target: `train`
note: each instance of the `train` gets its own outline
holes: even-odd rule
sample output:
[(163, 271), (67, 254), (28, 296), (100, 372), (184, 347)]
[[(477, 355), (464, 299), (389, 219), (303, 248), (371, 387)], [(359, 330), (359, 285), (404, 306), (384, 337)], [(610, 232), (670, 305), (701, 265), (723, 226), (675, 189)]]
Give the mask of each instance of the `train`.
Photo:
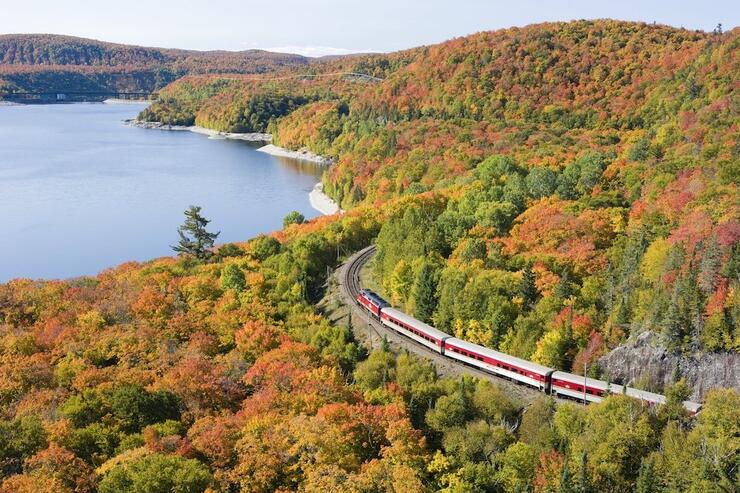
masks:
[[(573, 374), (551, 368), (459, 339), (394, 308), (378, 294), (368, 289), (361, 289), (356, 298), (357, 303), (367, 311), (378, 322), (397, 333), (414, 341), (441, 355), (486, 372), (536, 389), (548, 395), (589, 403), (602, 401), (608, 394), (624, 394), (644, 401), (652, 405), (662, 404), (666, 401), (665, 396), (617, 384)], [(701, 404), (685, 400), (683, 405), (692, 416), (700, 411)]]

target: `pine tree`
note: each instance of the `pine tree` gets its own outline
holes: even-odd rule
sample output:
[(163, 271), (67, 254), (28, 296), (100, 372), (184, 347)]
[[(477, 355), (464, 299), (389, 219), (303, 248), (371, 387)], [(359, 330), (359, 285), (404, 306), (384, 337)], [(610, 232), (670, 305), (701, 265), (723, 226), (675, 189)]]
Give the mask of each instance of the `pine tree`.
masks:
[(564, 270), (560, 278), (559, 282), (554, 291), (555, 296), (561, 301), (568, 300), (572, 296), (573, 292), (572, 287), (569, 280), (569, 276), (567, 270)]
[(715, 290), (717, 283), (717, 277), (722, 266), (722, 253), (717, 242), (716, 236), (713, 236), (703, 250), (700, 264), (699, 281), (699, 285), (704, 295), (709, 295)]
[(641, 463), (636, 485), (635, 489), (636, 493), (652, 493), (657, 491), (657, 483), (655, 475), (654, 466), (652, 458), (646, 457)]
[(662, 322), (663, 328), (663, 333), (667, 340), (667, 344), (669, 348), (674, 349), (680, 348), (683, 338), (683, 325), (679, 305), (681, 301), (681, 287), (678, 281), (675, 282), (667, 312)]
[(575, 352), (577, 352), (577, 345), (573, 333), (573, 327), (574, 307), (572, 304), (568, 309), (568, 314), (563, 331), (563, 337), (561, 347), (564, 365), (564, 367), (569, 369)]
[(219, 236), (220, 232), (213, 233), (206, 231), (206, 226), (210, 221), (200, 215), (201, 206), (191, 206), (185, 212), (186, 220), (178, 229), (180, 240), (177, 246), (171, 246), (174, 251), (180, 254), (192, 255), (200, 260), (207, 260), (213, 255), (212, 250), (215, 239)]
[(569, 462), (566, 456), (564, 460), (563, 467), (559, 489), (559, 493), (575, 493), (573, 487), (571, 475), (569, 469)]
[(587, 452), (584, 451), (581, 457), (580, 468), (578, 482), (577, 493), (591, 493), (591, 487), (589, 474), (588, 467), (588, 459)]
[(416, 276), (413, 288), (415, 316), (424, 322), (430, 322), (437, 305), (437, 272), (433, 265), (428, 261), (424, 261), (421, 266)]
[(294, 210), (289, 213), (283, 220), (283, 227), (286, 228), (293, 224), (303, 224), (305, 221), (305, 216), (299, 212)]
[(383, 336), (379, 350), (386, 353), (390, 352), (390, 345), (386, 335), (383, 335)]
[(528, 263), (524, 269), (520, 286), (520, 295), (523, 301), (523, 307), (525, 311), (530, 311), (536, 302), (537, 292), (535, 281), (535, 277), (531, 263)]

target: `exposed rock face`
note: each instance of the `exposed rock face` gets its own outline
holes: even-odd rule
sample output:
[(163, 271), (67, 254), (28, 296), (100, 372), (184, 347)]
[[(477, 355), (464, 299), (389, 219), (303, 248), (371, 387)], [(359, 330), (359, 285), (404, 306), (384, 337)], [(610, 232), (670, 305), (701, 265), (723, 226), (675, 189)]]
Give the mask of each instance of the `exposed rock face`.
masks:
[(662, 345), (658, 336), (652, 332), (648, 331), (611, 351), (599, 360), (599, 364), (603, 371), (609, 375), (612, 381), (630, 384), (639, 379), (646, 379), (652, 382), (665, 385), (673, 383), (675, 372), (685, 379), (693, 391), (691, 400), (700, 400), (710, 389), (718, 387), (731, 387), (740, 390), (740, 353), (696, 353), (690, 356), (670, 352)]

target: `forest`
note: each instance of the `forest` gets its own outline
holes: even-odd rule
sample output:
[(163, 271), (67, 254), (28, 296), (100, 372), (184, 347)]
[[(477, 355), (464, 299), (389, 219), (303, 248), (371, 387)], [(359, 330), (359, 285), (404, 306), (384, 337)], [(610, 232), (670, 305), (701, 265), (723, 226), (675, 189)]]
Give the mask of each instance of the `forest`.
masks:
[(33, 34), (0, 34), (0, 92), (90, 92), (140, 92), (151, 93), (185, 75), (215, 73), (255, 74), (269, 72), (292, 66), (304, 66), (309, 64), (309, 59), (296, 55), (250, 50), (239, 52), (215, 51), (205, 52), (124, 45), (68, 36)]
[(597, 405), (557, 404), (545, 395), (525, 404), (488, 380), (440, 377), (431, 363), (405, 353), (393, 354), (385, 345), (370, 353), (354, 340), (349, 324), (332, 324), (311, 304), (322, 290), (326, 268), (336, 266), (338, 251), (353, 251), (369, 243), (388, 220), (387, 212), (363, 205), (345, 214), (287, 226), (286, 230), (239, 244), (222, 245), (203, 261), (188, 255), (117, 266), (94, 277), (44, 282), (19, 279), (0, 286), (0, 492), (249, 492), (295, 491), (316, 492), (432, 491), (465, 492), (731, 491), (737, 480), (737, 437), (740, 432), (740, 394), (731, 389), (711, 390), (698, 417), (689, 416), (681, 404), (690, 391), (682, 380), (666, 389), (668, 403), (656, 409), (626, 396), (614, 395)]
[[(430, 362), (387, 346), (371, 351), (355, 341), (350, 321), (331, 322), (315, 306), (326, 290), (327, 272), (342, 262), (341, 256), (375, 242), (378, 251), (370, 268), (381, 292), (396, 306), (459, 337), (551, 366), (611, 380), (603, 355), (647, 332), (672, 354), (736, 354), (740, 351), (738, 217), (738, 31), (705, 33), (657, 25), (602, 20), (535, 25), (483, 33), (397, 53), (342, 58), (284, 70), (284, 76), (188, 75), (165, 87), (140, 119), (234, 131), (270, 131), (277, 146), (306, 149), (335, 159), (323, 178), (325, 189), (347, 212), (304, 222), (288, 215), (283, 230), (241, 243), (221, 245), (203, 259), (187, 255), (123, 264), (94, 276), (62, 281), (15, 280), (0, 286), (0, 476), (0, 492), (273, 492), (358, 492), (397, 491), (585, 493), (590, 492), (725, 492), (737, 489), (740, 443), (740, 392), (734, 383), (697, 394), (690, 376), (674, 370), (667, 380), (648, 375), (626, 384), (666, 394), (667, 404), (654, 407), (620, 394), (588, 407), (541, 397), (525, 401), (488, 380), (442, 376)], [(680, 403), (689, 397), (702, 400), (702, 412), (690, 417)], [(329, 75), (346, 72), (370, 74), (378, 81)]]
[[(324, 72), (359, 71), (384, 80), (362, 84), (342, 78), (261, 81), (191, 76), (166, 87), (142, 119), (191, 123), (226, 131), (267, 126), (277, 144), (292, 149), (304, 148), (333, 157), (336, 163), (324, 176), (325, 190), (345, 208), (369, 203), (391, 211), (377, 238), (378, 256), (373, 266), (383, 294), (400, 307), (461, 337), (552, 366), (609, 378), (608, 370), (594, 363), (608, 351), (631, 337), (650, 331), (670, 351), (688, 356), (701, 352), (737, 352), (740, 347), (738, 320), (738, 137), (737, 56), (740, 31), (706, 33), (655, 25), (610, 21), (576, 21), (481, 33), (437, 45), (391, 54), (342, 59), (324, 64)], [(300, 102), (275, 112), (261, 103), (267, 94)], [(646, 375), (640, 386), (658, 391), (671, 382)], [(416, 197), (398, 209), (388, 201), (400, 197)], [(255, 104), (267, 111), (254, 115)], [(244, 120), (264, 122), (250, 127)]]

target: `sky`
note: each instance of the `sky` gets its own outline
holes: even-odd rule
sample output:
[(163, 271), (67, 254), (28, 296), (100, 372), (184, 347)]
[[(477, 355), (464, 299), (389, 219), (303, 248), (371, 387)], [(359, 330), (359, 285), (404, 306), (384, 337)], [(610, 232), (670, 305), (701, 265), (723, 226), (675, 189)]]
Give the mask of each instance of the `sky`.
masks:
[(198, 0), (26, 0), (22, 1), (0, 0), (0, 33), (48, 33), (72, 35), (122, 43), (171, 48), (243, 50), (257, 48), (316, 56), (354, 52), (385, 52), (434, 43), (476, 32), (548, 21), (603, 18), (644, 21), (709, 31), (721, 22), (727, 31), (740, 23), (740, 0), (427, 0)]

